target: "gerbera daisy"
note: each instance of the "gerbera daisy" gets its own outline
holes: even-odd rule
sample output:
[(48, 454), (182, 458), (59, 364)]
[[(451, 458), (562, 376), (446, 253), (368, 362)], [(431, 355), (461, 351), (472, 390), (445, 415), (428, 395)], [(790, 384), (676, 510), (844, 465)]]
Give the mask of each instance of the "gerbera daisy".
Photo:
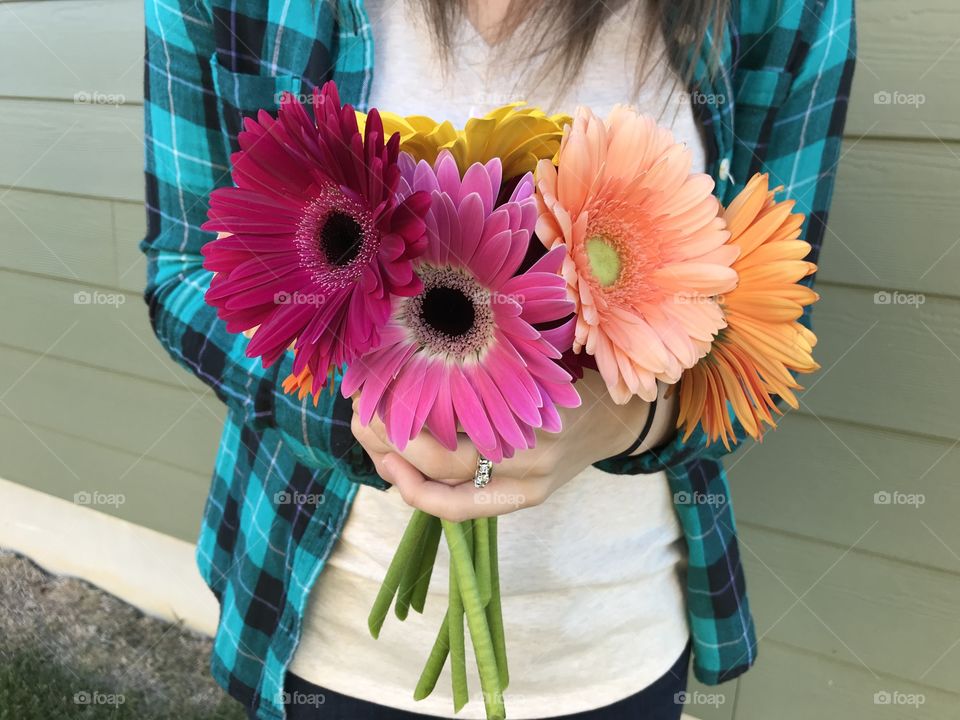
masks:
[(332, 81), (312, 95), (313, 120), (291, 94), (284, 95), (276, 120), (262, 110), (256, 120), (248, 117), (238, 138), (241, 150), (232, 157), (234, 186), (214, 190), (205, 229), (226, 234), (204, 245), (205, 267), (216, 272), (206, 296), (232, 333), (258, 327), (246, 351), (250, 357), (261, 356), (265, 367), (273, 363), (294, 343), (294, 373), (309, 369), (317, 389), (325, 382), (329, 368), (349, 361), (378, 342), (379, 331), (389, 316), (392, 295), (412, 296), (422, 289), (411, 262), (426, 248), (424, 217), (430, 196), (422, 192), (397, 193), (399, 178), (399, 135), (386, 141), (377, 111), (371, 111), (362, 136), (358, 130), (354, 109), (342, 105)]
[(736, 288), (718, 299), (727, 321), (709, 352), (697, 365), (684, 373), (680, 386), (680, 412), (677, 426), (686, 428), (685, 439), (700, 422), (710, 443), (720, 438), (728, 448), (737, 441), (727, 409), (728, 401), (747, 434), (760, 439), (765, 425), (776, 427), (772, 412), (778, 412), (772, 397), (779, 394), (793, 409), (798, 406), (793, 390), (800, 388), (790, 371), (808, 373), (820, 368), (811, 355), (817, 337), (798, 321), (805, 307), (819, 299), (813, 290), (797, 282), (816, 271), (816, 265), (803, 259), (810, 253), (810, 245), (799, 238), (804, 215), (792, 213), (793, 201), (776, 202), (775, 193), (782, 188), (769, 189), (767, 174), (755, 175), (723, 213), (731, 234), (729, 243), (740, 250), (733, 267), (740, 279)]
[(737, 276), (730, 266), (736, 255), (736, 248), (725, 244), (728, 235), (718, 214), (719, 203), (712, 195), (713, 180), (705, 174), (691, 174), (691, 153), (652, 119), (625, 107), (616, 108), (605, 123), (586, 108), (579, 109), (561, 144), (558, 167), (543, 159), (537, 166), (538, 199), (541, 211), (535, 231), (547, 248), (566, 246), (569, 251), (562, 272), (578, 305), (574, 351), (592, 355), (614, 401), (623, 404), (635, 395), (652, 402), (657, 392), (656, 380), (677, 383), (684, 369), (691, 367), (709, 350), (711, 340), (725, 322), (714, 296), (733, 288)]
[[(569, 116), (562, 114), (548, 115), (538, 108), (528, 107), (522, 102), (515, 102), (495, 109), (480, 118), (470, 118), (463, 129), (458, 130), (448, 121), (439, 123), (426, 116), (401, 116), (384, 112), (380, 116), (388, 133), (399, 132), (401, 139), (401, 149), (409, 153), (417, 160), (424, 160), (432, 164), (441, 150), (448, 149), (453, 155), (462, 174), (476, 162), (484, 163), (495, 157), (501, 159), (503, 178), (509, 180), (533, 171), (539, 159), (553, 159), (559, 149), (564, 125), (571, 121)], [(361, 126), (366, 119), (359, 112)]]
[(379, 346), (347, 367), (341, 387), (344, 396), (360, 390), (359, 418), (366, 425), (376, 412), (384, 422), (390, 440), (401, 449), (425, 427), (446, 447), (455, 449), (459, 425), (482, 454), (495, 462), (535, 443), (535, 427), (554, 432), (561, 430), (557, 407), (575, 407), (581, 402), (570, 377), (556, 362), (572, 340), (573, 320), (541, 333), (533, 325), (561, 321), (574, 311), (559, 272), (566, 251), (562, 247), (546, 254), (524, 273), (516, 274), (526, 253), (537, 217), (532, 176), (523, 177), (506, 203), (495, 205), (501, 187), (501, 165), (498, 159), (472, 165), (461, 179), (453, 154), (443, 150), (433, 168), (422, 160), (416, 167), (403, 156), (404, 177), (414, 190), (431, 192), (432, 200), (427, 219), (429, 246), (415, 267), (424, 289), (413, 297), (397, 299)]

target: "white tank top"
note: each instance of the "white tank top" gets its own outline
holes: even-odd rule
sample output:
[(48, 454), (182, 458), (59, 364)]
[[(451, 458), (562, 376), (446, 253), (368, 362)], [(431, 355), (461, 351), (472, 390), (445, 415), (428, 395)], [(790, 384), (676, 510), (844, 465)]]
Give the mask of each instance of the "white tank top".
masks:
[[(684, 589), (686, 550), (665, 473), (618, 477), (590, 467), (552, 495), (543, 505), (502, 516), (499, 523), (503, 610), (512, 681), (504, 696), (511, 718), (544, 718), (601, 708), (642, 690), (666, 672), (681, 654), (689, 638)], [(552, 96), (558, 84), (547, 80), (534, 87), (516, 76), (516, 63), (504, 62), (500, 50), (490, 47), (466, 19), (458, 29), (451, 67), (443, 72), (417, 1), (366, 0), (375, 40), (375, 59), (370, 104), (401, 114), (424, 114), (461, 124), (502, 104), (523, 99), (550, 112), (570, 112), (585, 103), (604, 116), (618, 103), (628, 102), (659, 118), (694, 154), (694, 171), (704, 169), (704, 145), (682, 85), (670, 75), (650, 76), (636, 97), (634, 83), (638, 45), (632, 7), (611, 17), (603, 27), (580, 75), (561, 99)], [(394, 491), (383, 492), (362, 486), (340, 537), (310, 596), (301, 638), (289, 670), (315, 684), (353, 697), (421, 714), (451, 717), (453, 705), (447, 664), (432, 696), (417, 703), (411, 696), (447, 606), (448, 554), (442, 541), (423, 616), (412, 611), (403, 624), (390, 614), (377, 641), (370, 637), (365, 618), (412, 511)], [(471, 699), (457, 718), (485, 718), (470, 642), (467, 657)]]

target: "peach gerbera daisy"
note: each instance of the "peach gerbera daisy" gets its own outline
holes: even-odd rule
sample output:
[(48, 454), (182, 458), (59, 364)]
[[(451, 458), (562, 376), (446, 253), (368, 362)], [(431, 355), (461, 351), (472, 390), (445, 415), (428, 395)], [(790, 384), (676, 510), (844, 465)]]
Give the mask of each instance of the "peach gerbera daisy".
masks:
[(739, 277), (738, 286), (719, 300), (727, 322), (710, 351), (695, 367), (684, 373), (680, 386), (680, 412), (677, 427), (685, 427), (685, 440), (700, 422), (710, 443), (720, 438), (726, 447), (737, 441), (727, 409), (728, 401), (747, 434), (759, 440), (766, 425), (776, 427), (772, 412), (779, 414), (772, 397), (779, 394), (793, 409), (799, 406), (792, 390), (800, 388), (790, 371), (808, 373), (820, 368), (811, 355), (817, 337), (798, 321), (806, 307), (819, 299), (813, 290), (797, 282), (816, 271), (816, 265), (805, 260), (811, 245), (799, 239), (804, 216), (792, 212), (794, 201), (776, 202), (775, 193), (783, 188), (769, 189), (767, 174), (755, 175), (723, 213), (730, 235), (729, 244), (739, 249), (739, 256), (733, 266)]
[(707, 174), (691, 174), (692, 153), (654, 120), (626, 107), (617, 107), (605, 122), (587, 108), (580, 108), (563, 136), (556, 166), (544, 159), (536, 166), (540, 212), (536, 234), (549, 249), (564, 243), (569, 251), (562, 271), (578, 309), (574, 351), (592, 355), (614, 401), (623, 405), (635, 394), (650, 402), (657, 394), (656, 380), (673, 384), (708, 351), (714, 336), (724, 325), (723, 314), (714, 296), (734, 288), (737, 274), (730, 267), (736, 256), (712, 193), (714, 182)]

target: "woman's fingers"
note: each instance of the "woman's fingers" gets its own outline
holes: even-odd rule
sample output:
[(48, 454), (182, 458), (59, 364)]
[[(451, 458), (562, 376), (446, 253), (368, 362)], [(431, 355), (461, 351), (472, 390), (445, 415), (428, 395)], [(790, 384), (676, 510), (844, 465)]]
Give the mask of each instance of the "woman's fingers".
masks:
[(527, 482), (504, 476), (494, 478), (486, 488), (478, 489), (471, 483), (451, 485), (429, 479), (397, 453), (388, 453), (378, 465), (383, 478), (396, 487), (406, 503), (432, 515), (456, 522), (479, 517), (492, 517), (539, 504), (549, 495), (543, 486), (534, 482)]
[(371, 425), (364, 426), (360, 421), (358, 414), (354, 413), (351, 423), (351, 429), (352, 433), (357, 440), (369, 454), (377, 453), (383, 454), (396, 450), (392, 446), (382, 440)]
[(478, 456), (476, 449), (466, 436), (458, 436), (458, 449), (450, 451), (427, 432), (422, 432), (407, 444), (403, 451), (395, 451), (430, 479), (450, 485), (455, 485), (474, 480)]
[(473, 480), (475, 474), (478, 454), (473, 445), (465, 435), (458, 436), (458, 448), (452, 451), (443, 446), (427, 431), (422, 432), (409, 442), (401, 452), (387, 437), (386, 429), (382, 421), (375, 415), (367, 426), (358, 432), (359, 420), (355, 411), (353, 422), (354, 434), (369, 452), (368, 442), (382, 452), (392, 451), (400, 455), (431, 479), (453, 485)]

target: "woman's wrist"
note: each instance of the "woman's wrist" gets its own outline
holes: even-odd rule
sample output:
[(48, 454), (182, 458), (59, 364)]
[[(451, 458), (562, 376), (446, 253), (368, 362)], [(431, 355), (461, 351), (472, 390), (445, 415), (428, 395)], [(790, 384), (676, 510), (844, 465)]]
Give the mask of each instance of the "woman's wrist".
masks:
[(676, 434), (676, 423), (679, 411), (678, 393), (673, 385), (659, 384), (659, 395), (657, 401), (649, 406), (653, 415), (647, 419), (648, 428), (646, 433), (639, 444), (628, 456), (635, 456), (667, 443)]

